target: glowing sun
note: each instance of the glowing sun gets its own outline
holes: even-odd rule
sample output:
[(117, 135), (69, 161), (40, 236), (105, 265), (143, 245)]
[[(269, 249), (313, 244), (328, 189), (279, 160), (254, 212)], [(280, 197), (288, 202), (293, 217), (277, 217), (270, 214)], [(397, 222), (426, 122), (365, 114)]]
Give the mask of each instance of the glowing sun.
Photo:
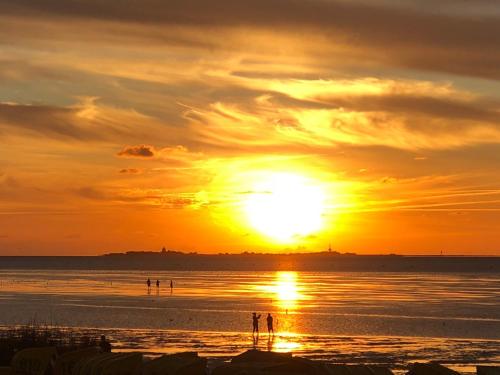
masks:
[(292, 242), (295, 238), (308, 235), (321, 229), (324, 204), (324, 193), (318, 183), (303, 176), (289, 173), (271, 173), (266, 178), (254, 184), (252, 192), (248, 196), (245, 202), (245, 211), (251, 225), (259, 232), (279, 242)]

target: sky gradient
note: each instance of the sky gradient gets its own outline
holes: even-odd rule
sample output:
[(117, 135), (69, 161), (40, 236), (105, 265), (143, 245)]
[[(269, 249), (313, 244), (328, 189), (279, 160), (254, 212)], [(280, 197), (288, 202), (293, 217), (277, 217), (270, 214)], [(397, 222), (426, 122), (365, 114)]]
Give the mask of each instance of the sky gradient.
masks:
[[(98, 254), (112, 251), (169, 249), (204, 252), (275, 251), (324, 251), (331, 243), (334, 250), (367, 253), (500, 255), (500, 8), (496, 1), (362, 0), (256, 0), (252, 1), (150, 0), (99, 1), (95, 0), (0, 0), (0, 255), (67, 254)], [(284, 241), (253, 224), (247, 205), (270, 194), (266, 184), (278, 175), (306, 181), (292, 205), (284, 202), (285, 217), (299, 217), (312, 204), (307, 195), (321, 198), (321, 219), (312, 230), (298, 233)]]

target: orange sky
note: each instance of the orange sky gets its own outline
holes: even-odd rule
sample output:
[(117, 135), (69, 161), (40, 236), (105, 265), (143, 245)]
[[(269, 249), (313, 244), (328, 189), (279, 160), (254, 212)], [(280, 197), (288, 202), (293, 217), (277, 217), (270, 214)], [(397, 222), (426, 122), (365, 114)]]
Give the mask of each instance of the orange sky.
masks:
[(439, 254), (500, 254), (500, 10), (489, 1), (369, 0), (332, 0), (178, 1), (19, 0), (0, 2), (0, 255), (63, 254), (98, 254), (112, 251), (169, 249), (204, 252), (325, 250), (330, 242), (335, 250), (363, 253)]

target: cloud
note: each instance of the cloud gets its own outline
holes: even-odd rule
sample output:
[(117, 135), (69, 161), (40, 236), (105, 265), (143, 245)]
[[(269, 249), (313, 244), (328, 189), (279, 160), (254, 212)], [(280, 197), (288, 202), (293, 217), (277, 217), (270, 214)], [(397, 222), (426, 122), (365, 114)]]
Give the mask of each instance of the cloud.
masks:
[[(447, 149), (479, 144), (500, 143), (500, 124), (495, 115), (495, 110), (482, 108), (476, 103), (465, 103), (448, 98), (448, 105), (441, 109), (436, 103), (446, 100), (432, 97), (414, 101), (404, 99), (401, 104), (396, 97), (374, 96), (373, 101), (379, 104), (372, 104), (366, 107), (361, 104), (370, 101), (365, 97), (353, 97), (349, 99), (351, 105), (344, 107), (331, 106), (319, 109), (275, 106), (271, 101), (260, 101), (246, 105), (215, 103), (207, 109), (193, 109), (186, 111), (185, 116), (192, 124), (192, 131), (198, 135), (200, 142), (228, 149), (234, 145), (241, 149), (252, 149), (256, 152), (268, 150), (309, 153), (314, 152), (321, 153), (325, 148), (343, 145), (384, 146), (407, 150), (430, 149)], [(463, 116), (455, 114), (453, 109), (461, 109)], [(404, 110), (399, 106), (412, 107)]]
[(380, 112), (404, 115), (408, 117), (415, 116), (425, 116), (453, 121), (471, 120), (500, 126), (500, 100), (486, 98), (465, 90), (459, 90), (447, 81), (443, 83), (426, 81), (381, 79), (367, 77), (349, 80), (259, 80), (243, 82), (244, 85), (267, 87), (270, 92), (257, 98), (259, 105), (270, 107), (280, 107), (301, 110), (320, 109), (345, 110), (359, 112)]
[(97, 200), (104, 200), (108, 198), (108, 195), (104, 192), (93, 187), (81, 187), (75, 191), (79, 196), (90, 199)]
[[(149, 145), (135, 145), (133, 146), (125, 146), (121, 151), (117, 153), (117, 156), (127, 158), (136, 158), (144, 160), (153, 160), (162, 164), (167, 165), (171, 168), (192, 168), (196, 162), (205, 159), (205, 155), (198, 152), (192, 152), (185, 147), (181, 145), (159, 148)], [(164, 167), (162, 168), (155, 168), (156, 171), (165, 169)]]
[(4, 82), (11, 81), (22, 82), (28, 80), (38, 80), (42, 79), (51, 80), (57, 80), (62, 81), (71, 79), (71, 73), (67, 71), (63, 71), (60, 69), (55, 69), (51, 66), (47, 66), (39, 65), (32, 61), (27, 61), (23, 59), (18, 59), (6, 58), (4, 59), (0, 58), (0, 77)]
[(480, 177), (478, 174), (472, 175), (463, 174), (451, 175), (442, 174), (440, 175), (418, 175), (414, 177), (390, 176), (366, 180), (362, 183), (358, 182), (355, 189), (351, 191), (353, 198), (350, 204), (338, 207), (336, 211), (345, 213), (364, 212), (374, 212), (419, 211), (423, 212), (436, 211), (456, 212), (473, 211), (500, 211), (500, 189), (480, 188), (474, 185)]
[(98, 134), (93, 134), (86, 129), (76, 124), (76, 120), (75, 112), (69, 108), (63, 108), (51, 106), (31, 105), (25, 105), (13, 103), (0, 103), (0, 126), (4, 128), (9, 125), (14, 130), (18, 129), (63, 138), (81, 139), (100, 138)]
[(144, 189), (134, 189), (123, 187), (90, 187), (86, 186), (72, 190), (76, 195), (86, 199), (104, 203), (109, 203), (131, 205), (136, 205), (144, 207), (153, 207), (165, 209), (196, 209), (205, 203), (197, 198), (196, 193), (173, 193), (163, 189), (154, 188)]
[[(497, 48), (500, 43), (500, 14), (491, 11), (487, 2), (476, 3), (474, 17), (467, 11), (459, 11), (449, 4), (441, 6), (438, 12), (433, 5), (411, 2), (405, 5), (393, 2), (332, 1), (258, 0), (251, 3), (222, 0), (211, 2), (196, 0), (163, 2), (159, 0), (129, 0), (118, 3), (109, 2), (69, 0), (63, 3), (53, 0), (21, 0), (14, 2), (0, 2), (0, 13), (4, 15), (4, 24), (12, 30), (6, 22), (50, 21), (50, 27), (46, 27), (47, 32), (57, 26), (64, 27), (67, 32), (59, 34), (59, 38), (81, 38), (81, 31), (88, 35), (94, 32), (93, 42), (100, 39), (108, 42), (119, 40), (123, 43), (143, 46), (144, 39), (154, 44), (167, 44), (180, 48), (209, 48), (213, 50), (259, 50), (269, 56), (275, 55), (276, 40), (281, 37), (279, 55), (299, 55), (303, 52), (321, 59), (325, 65), (375, 64), (500, 79), (500, 53)], [(37, 27), (18, 28), (17, 35), (32, 41), (37, 38), (44, 38)], [(83, 23), (92, 23), (93, 27), (84, 28)], [(266, 39), (265, 35), (273, 34), (273, 38)], [(337, 58), (342, 51), (342, 60)]]
[(135, 168), (124, 168), (118, 171), (120, 172), (118, 173), (123, 174), (138, 174), (142, 173), (142, 170)]
[(0, 102), (0, 138), (15, 135), (42, 136), (56, 140), (88, 142), (90, 141), (113, 142), (120, 140), (143, 138), (147, 139), (152, 138), (158, 139), (158, 134), (162, 134), (162, 126), (149, 117), (132, 110), (99, 105), (96, 98), (86, 97), (76, 104), (67, 107), (48, 105), (24, 104)]
[(147, 145), (139, 145), (137, 146), (127, 146), (121, 151), (116, 155), (123, 157), (136, 158), (150, 158), (154, 157), (156, 152), (155, 153), (154, 147)]

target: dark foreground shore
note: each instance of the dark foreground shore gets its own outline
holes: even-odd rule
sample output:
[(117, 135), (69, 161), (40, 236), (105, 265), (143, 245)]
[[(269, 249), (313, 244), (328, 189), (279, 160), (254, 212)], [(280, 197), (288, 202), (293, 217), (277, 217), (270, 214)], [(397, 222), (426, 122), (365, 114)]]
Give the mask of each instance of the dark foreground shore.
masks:
[[(455, 375), (462, 374), (436, 362), (420, 363), (409, 363), (403, 368), (394, 369), (384, 365), (374, 364), (348, 364), (331, 361), (313, 360), (288, 353), (282, 353), (252, 349), (231, 357), (217, 360), (199, 355), (195, 352), (188, 352), (151, 356), (138, 351), (126, 350), (112, 351), (104, 336), (99, 342), (97, 332), (87, 335), (77, 334), (66, 329), (31, 324), (2, 331), (0, 335), (0, 375), (207, 375), (283, 375), (287, 374), (304, 375), (389, 375), (394, 374), (417, 375)], [(482, 375), (500, 375), (500, 366), (478, 366), (471, 367), (466, 374), (475, 373)]]
[[(368, 365), (348, 365), (316, 361), (294, 356), (290, 353), (282, 353), (250, 350), (235, 356), (228, 362), (210, 366), (205, 358), (201, 357), (195, 352), (187, 352), (165, 355), (152, 359), (145, 359), (140, 352), (118, 353), (107, 352), (98, 347), (90, 347), (60, 354), (55, 347), (41, 347), (39, 348), (26, 348), (16, 353), (12, 359), (10, 365), (0, 368), (0, 375), (146, 375), (284, 375), (288, 374), (303, 375), (390, 375), (394, 373), (387, 367)], [(437, 363), (413, 363), (408, 365), (405, 375), (458, 375), (461, 374)], [(476, 371), (477, 375), (500, 375), (500, 367), (486, 366), (477, 366)]]

